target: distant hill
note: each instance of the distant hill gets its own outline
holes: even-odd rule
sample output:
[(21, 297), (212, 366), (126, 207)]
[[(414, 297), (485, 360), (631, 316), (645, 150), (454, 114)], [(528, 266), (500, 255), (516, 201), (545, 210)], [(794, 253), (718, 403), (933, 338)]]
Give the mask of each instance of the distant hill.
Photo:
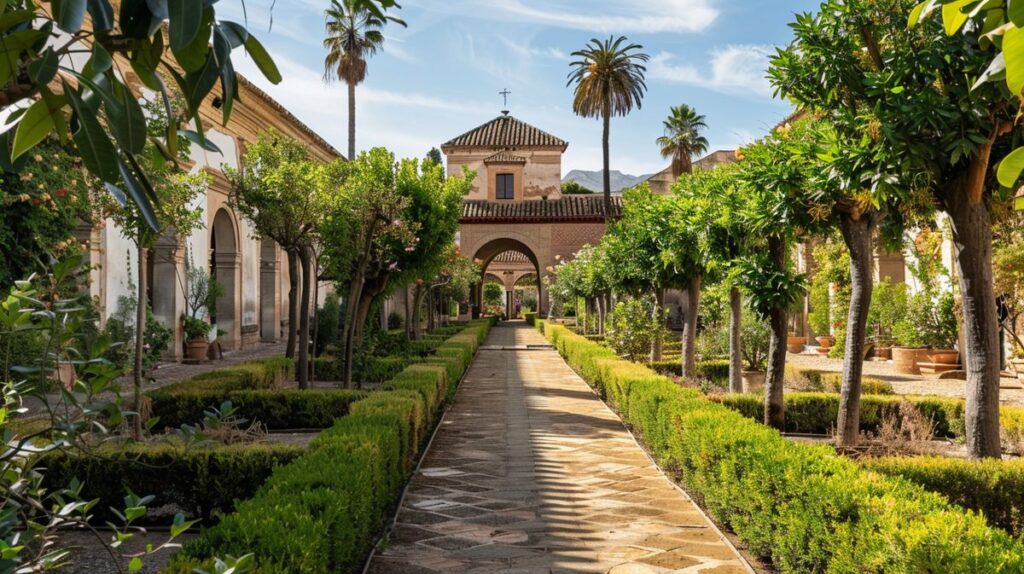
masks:
[[(564, 176), (563, 183), (567, 182), (574, 181), (586, 188), (598, 192), (603, 191), (603, 171), (598, 171), (573, 170)], [(634, 176), (622, 173), (613, 169), (610, 173), (612, 192), (619, 192), (636, 186), (650, 178), (653, 174), (638, 176)]]

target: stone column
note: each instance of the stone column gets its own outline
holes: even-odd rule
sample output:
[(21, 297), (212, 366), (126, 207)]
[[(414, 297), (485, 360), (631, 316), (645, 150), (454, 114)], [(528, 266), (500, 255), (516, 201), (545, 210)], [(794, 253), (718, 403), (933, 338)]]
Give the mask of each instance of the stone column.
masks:
[(241, 320), (239, 311), (241, 306), (239, 284), (240, 262), (240, 254), (236, 252), (215, 253), (215, 278), (224, 289), (224, 293), (218, 298), (216, 315), (217, 321), (216, 328), (225, 332), (220, 339), (223, 350), (235, 350), (240, 347), (241, 339)]
[(274, 342), (280, 338), (281, 312), (277, 288), (279, 283), (278, 271), (279, 263), (276, 246), (271, 257), (265, 250), (261, 258), (260, 269), (259, 303), (260, 313), (260, 339), (265, 342)]
[(184, 249), (180, 242), (168, 239), (159, 242), (149, 252), (153, 267), (151, 291), (152, 295), (152, 310), (154, 317), (171, 330), (173, 334), (173, 339), (167, 354), (179, 362), (183, 357), (184, 334), (181, 319), (186, 310), (186, 273), (184, 259)]

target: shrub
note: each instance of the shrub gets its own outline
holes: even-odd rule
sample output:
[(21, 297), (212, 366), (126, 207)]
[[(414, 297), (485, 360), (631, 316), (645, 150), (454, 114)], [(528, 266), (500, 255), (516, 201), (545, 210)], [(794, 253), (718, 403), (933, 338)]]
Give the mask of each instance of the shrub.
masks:
[(287, 445), (265, 445), (257, 444), (204, 447), (165, 445), (134, 445), (121, 449), (105, 448), (88, 456), (79, 456), (68, 453), (49, 455), (43, 460), (46, 484), (53, 489), (65, 488), (76, 478), (83, 483), (81, 495), (86, 500), (99, 499), (94, 511), (97, 520), (116, 520), (111, 508), (123, 508), (125, 492), (133, 492), (140, 496), (154, 495), (150, 508), (158, 508), (165, 505), (178, 506), (188, 517), (209, 521), (215, 512), (230, 512), (234, 506), (234, 501), (251, 497), (276, 467), (293, 461), (305, 451), (302, 447)]
[(606, 338), (607, 342), (618, 354), (635, 361), (643, 360), (650, 352), (655, 342), (665, 338), (665, 330), (661, 321), (654, 318), (654, 305), (649, 299), (632, 299), (617, 304), (609, 317)]
[(523, 316), (527, 324), (531, 326), (535, 326), (537, 316), (537, 312), (527, 311), (529, 312), (523, 312)]
[(341, 381), (343, 377), (343, 362), (326, 349), (323, 355), (310, 359), (312, 379), (316, 381), (321, 381), (332, 382)]
[(374, 357), (366, 361), (359, 373), (356, 374), (356, 378), (365, 382), (372, 383), (382, 383), (390, 379), (400, 372), (415, 359), (403, 356), (387, 356), (385, 357)]
[(183, 424), (194, 424), (203, 419), (204, 411), (230, 400), (240, 414), (251, 421), (259, 421), (271, 430), (310, 428), (328, 428), (338, 418), (347, 414), (350, 404), (365, 397), (366, 392), (351, 390), (291, 390), (232, 391), (228, 392), (202, 391), (193, 391), (170, 394), (155, 392), (151, 394), (153, 414), (160, 418), (158, 426), (162, 428), (179, 427)]
[[(729, 361), (726, 359), (713, 359), (715, 360), (698, 361), (696, 372), (698, 378), (705, 379), (717, 383), (723, 382), (728, 380), (729, 372)], [(654, 362), (649, 365), (655, 371), (661, 374), (675, 376), (681, 376), (682, 370), (681, 357), (676, 357), (672, 359)]]
[(1024, 489), (1024, 461), (1005, 461), (997, 460), (971, 461), (942, 457), (888, 457), (861, 461), (865, 467), (883, 474), (901, 477), (920, 485), (926, 489), (943, 495), (955, 504), (981, 513), (991, 525), (1001, 528), (1019, 538), (1024, 532), (1024, 498), (1020, 497)]
[[(965, 572), (1018, 572), (1024, 569), (1024, 547), (1004, 532), (988, 527), (984, 520), (907, 481), (886, 478), (836, 454), (830, 447), (799, 444), (785, 439), (777, 432), (704, 398), (694, 390), (680, 388), (645, 367), (607, 356), (597, 346), (559, 326), (545, 325), (546, 332), (574, 368), (593, 385), (603, 387), (625, 421), (637, 429), (656, 458), (681, 472), (684, 481), (717, 519), (731, 527), (755, 554), (767, 558), (783, 572), (899, 572), (922, 571)], [(821, 400), (838, 399), (833, 395), (816, 395)]]

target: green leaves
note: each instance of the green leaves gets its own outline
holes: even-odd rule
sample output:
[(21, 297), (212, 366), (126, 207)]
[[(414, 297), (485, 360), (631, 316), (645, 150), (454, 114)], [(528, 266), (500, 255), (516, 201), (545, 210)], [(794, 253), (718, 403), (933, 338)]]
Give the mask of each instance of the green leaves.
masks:
[(55, 127), (52, 117), (52, 113), (45, 99), (39, 99), (27, 109), (18, 125), (13, 144), (12, 159), (15, 160), (42, 141)]
[(1006, 83), (1011, 92), (1016, 95), (1020, 95), (1024, 85), (1024, 29), (1013, 27), (1005, 31), (1003, 38), (1002, 53), (1005, 59), (1006, 75)]
[(969, 13), (964, 13), (963, 9), (977, 0), (955, 0), (942, 5), (942, 10), (943, 24), (947, 35), (953, 36), (960, 30), (970, 17)]
[(164, 8), (169, 8), (168, 16), (170, 21), (169, 32), (171, 49), (176, 53), (184, 49), (194, 42), (199, 35), (203, 19), (203, 0), (174, 0), (170, 5), (164, 4)]
[(51, 2), (55, 19), (59, 28), (67, 32), (73, 33), (80, 30), (85, 16), (87, 5), (86, 0), (52, 0)]
[(1024, 148), (1017, 148), (1009, 154), (1000, 162), (997, 173), (997, 178), (1001, 186), (1011, 188), (1015, 186), (1024, 170)]
[(276, 85), (282, 81), (282, 77), (276, 65), (273, 60), (259, 41), (255, 37), (249, 34), (245, 42), (246, 50), (253, 59), (257, 66), (267, 79)]
[(79, 128), (72, 136), (79, 150), (83, 163), (89, 171), (106, 182), (116, 181), (119, 175), (118, 168), (117, 152), (106, 133), (94, 114), (78, 94), (64, 81), (64, 91), (70, 105), (76, 116)]
[(1010, 21), (1015, 25), (1019, 27), (1024, 27), (1024, 0), (1008, 0), (1007, 7), (1007, 15)]

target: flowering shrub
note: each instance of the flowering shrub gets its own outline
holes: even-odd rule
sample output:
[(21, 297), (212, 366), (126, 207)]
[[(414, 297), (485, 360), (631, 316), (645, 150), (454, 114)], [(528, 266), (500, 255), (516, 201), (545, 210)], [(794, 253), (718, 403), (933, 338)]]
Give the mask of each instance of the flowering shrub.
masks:
[(633, 299), (628, 301), (619, 303), (615, 306), (606, 329), (607, 342), (618, 354), (632, 361), (646, 360), (654, 343), (665, 338), (665, 329), (653, 317), (654, 311), (653, 303), (648, 299)]

